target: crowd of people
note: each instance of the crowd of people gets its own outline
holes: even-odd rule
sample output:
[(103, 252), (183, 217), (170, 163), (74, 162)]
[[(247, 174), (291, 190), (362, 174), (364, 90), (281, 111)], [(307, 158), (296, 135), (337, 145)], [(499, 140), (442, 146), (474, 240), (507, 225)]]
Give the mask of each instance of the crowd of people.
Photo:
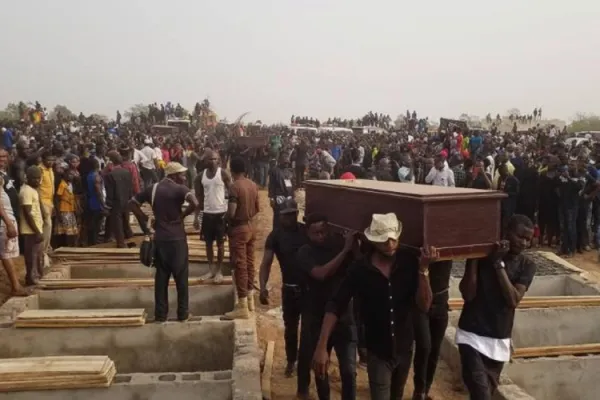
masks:
[[(448, 287), (452, 262), (438, 262), (436, 248), (426, 248), (416, 255), (397, 250), (403, 227), (393, 214), (375, 214), (360, 243), (355, 231), (339, 238), (330, 232), (326, 215), (312, 214), (300, 225), (295, 195), (306, 179), (363, 179), (504, 191), (507, 195), (500, 204), (503, 239), (493, 254), (482, 260), (468, 260), (461, 288), (465, 302), (457, 335), (463, 366), (463, 378), (473, 399), (491, 399), (503, 364), (509, 359), (513, 312), (533, 278), (536, 269), (521, 253), (534, 242), (555, 246), (566, 256), (600, 247), (600, 212), (598, 170), (600, 163), (600, 147), (590, 142), (565, 145), (564, 134), (552, 128), (532, 127), (526, 132), (466, 131), (455, 125), (435, 132), (419, 129), (417, 124), (382, 134), (296, 133), (281, 127), (258, 133), (268, 135), (260, 146), (239, 145), (230, 128), (202, 133), (194, 128), (163, 136), (150, 130), (151, 121), (117, 122), (78, 121), (6, 124), (2, 129), (0, 173), (2, 179), (0, 253), (15, 295), (28, 294), (16, 277), (12, 261), (22, 250), (26, 265), (26, 286), (34, 286), (44, 274), (44, 255), (57, 246), (91, 245), (114, 238), (118, 247), (125, 247), (132, 234), (129, 215), (133, 213), (145, 235), (154, 231), (156, 279), (156, 321), (165, 321), (168, 313), (167, 284), (172, 274), (178, 287), (178, 320), (189, 319), (187, 288), (188, 254), (183, 218), (193, 214), (207, 249), (209, 272), (203, 279), (221, 281), (225, 239), (228, 235), (238, 301), (226, 318), (247, 318), (254, 309), (256, 216), (260, 210), (258, 189), (266, 188), (274, 218), (258, 273), (261, 303), (268, 303), (268, 276), (274, 257), (279, 260), (283, 277), (282, 300), (289, 377), (297, 371), (298, 397), (307, 398), (312, 365), (320, 399), (330, 398), (326, 366), (332, 348), (339, 359), (343, 399), (355, 399), (357, 358), (367, 366), (372, 399), (401, 398), (415, 346), (415, 400), (427, 399), (434, 376), (442, 338), (448, 322)], [(151, 229), (141, 204), (150, 204), (156, 221)], [(408, 119), (419, 121), (414, 111)]]

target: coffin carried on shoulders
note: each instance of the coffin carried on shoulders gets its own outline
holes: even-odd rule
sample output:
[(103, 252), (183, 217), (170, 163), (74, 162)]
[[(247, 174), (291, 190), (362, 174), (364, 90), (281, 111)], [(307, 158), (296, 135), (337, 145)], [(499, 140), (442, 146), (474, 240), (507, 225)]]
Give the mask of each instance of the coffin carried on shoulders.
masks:
[(494, 243), (500, 240), (500, 212), (501, 200), (507, 196), (502, 192), (483, 190), (367, 180), (316, 180), (304, 182), (306, 191), (305, 214), (318, 213), (326, 215), (329, 221), (334, 227), (362, 232), (369, 226), (373, 214), (395, 213), (404, 226), (400, 240), (401, 244), (416, 249), (422, 246), (435, 246), (439, 250), (441, 259), (458, 259), (484, 257), (493, 249)]

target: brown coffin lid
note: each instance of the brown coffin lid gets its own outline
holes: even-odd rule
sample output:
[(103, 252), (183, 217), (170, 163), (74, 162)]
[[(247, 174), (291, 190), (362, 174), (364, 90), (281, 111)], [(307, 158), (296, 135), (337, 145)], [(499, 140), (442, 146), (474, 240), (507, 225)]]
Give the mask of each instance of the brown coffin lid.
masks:
[(339, 188), (339, 189), (365, 192), (380, 193), (400, 197), (404, 197), (425, 202), (440, 200), (458, 200), (478, 198), (501, 199), (507, 197), (505, 193), (497, 191), (484, 190), (467, 188), (443, 187), (439, 186), (370, 180), (358, 179), (356, 180), (309, 180), (304, 182), (305, 186)]

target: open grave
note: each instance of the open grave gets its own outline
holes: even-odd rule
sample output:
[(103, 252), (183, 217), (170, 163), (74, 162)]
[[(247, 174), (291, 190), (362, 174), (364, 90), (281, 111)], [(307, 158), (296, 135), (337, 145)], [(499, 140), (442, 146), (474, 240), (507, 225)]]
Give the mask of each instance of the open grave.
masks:
[[(195, 258), (190, 264), (189, 293), (190, 321), (175, 322), (177, 293), (174, 284), (169, 287), (169, 321), (165, 323), (154, 323), (154, 269), (143, 266), (136, 261), (135, 249), (107, 249), (107, 254), (113, 251), (113, 256), (102, 257), (102, 250), (90, 249), (95, 256), (87, 256), (80, 260), (74, 257), (64, 261), (55, 260), (50, 272), (42, 279), (42, 289), (35, 294), (24, 298), (10, 298), (0, 309), (0, 359), (22, 359), (30, 357), (71, 356), (107, 356), (116, 365), (116, 375), (110, 386), (101, 388), (37, 390), (0, 393), (0, 399), (82, 400), (197, 399), (223, 400), (236, 399), (261, 399), (260, 374), (260, 359), (255, 320), (233, 321), (221, 320), (224, 313), (234, 309), (235, 292), (232, 286), (228, 259), (224, 267), (225, 280), (222, 285), (202, 281), (198, 278), (208, 272), (208, 265), (200, 259), (206, 255), (197, 245), (193, 252)], [(76, 326), (54, 327), (45, 323), (47, 327), (16, 327), (14, 322), (25, 312), (44, 316), (45, 312), (56, 314), (67, 313), (79, 318), (88, 312), (98, 316), (98, 320), (108, 319), (108, 314), (127, 311), (141, 313), (145, 319), (138, 326), (116, 325)]]
[[(589, 281), (579, 274), (565, 268), (561, 274), (560, 266), (554, 265), (549, 268), (542, 262), (537, 275), (516, 312), (512, 337), (514, 349), (511, 362), (505, 364), (496, 398), (513, 400), (520, 399), (557, 400), (572, 399), (589, 400), (596, 399), (597, 378), (600, 374), (600, 325), (594, 322), (600, 319), (600, 286)], [(459, 299), (461, 295), (458, 286), (460, 278), (453, 274), (450, 287), (450, 303), (456, 305), (455, 310), (450, 312), (449, 323), (442, 346), (442, 357), (453, 370), (461, 371), (460, 358), (455, 341), (456, 328), (460, 314)], [(557, 264), (552, 259), (550, 264)]]

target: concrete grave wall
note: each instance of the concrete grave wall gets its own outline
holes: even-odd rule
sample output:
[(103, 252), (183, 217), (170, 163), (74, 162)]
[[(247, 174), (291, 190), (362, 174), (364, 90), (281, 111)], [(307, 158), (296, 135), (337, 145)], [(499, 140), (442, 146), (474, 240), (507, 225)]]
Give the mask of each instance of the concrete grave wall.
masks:
[(33, 329), (24, 329), (8, 328), (0, 329), (0, 358), (38, 357), (68, 355), (107, 355), (115, 362), (118, 373), (190, 372), (227, 370), (232, 368), (234, 349), (234, 322), (226, 321), (202, 321), (182, 323), (149, 324), (139, 327), (105, 328)]
[[(141, 264), (129, 264), (108, 263), (99, 265), (70, 265), (69, 279), (107, 279), (130, 278), (153, 278), (155, 274), (155, 269), (147, 267)], [(189, 265), (189, 277), (200, 277), (209, 272), (208, 264), (193, 263)], [(231, 267), (227, 262), (223, 267), (223, 274), (231, 276)]]
[(524, 360), (516, 360), (512, 363), (505, 365), (505, 372), (515, 384), (520, 386), (537, 399), (542, 400), (595, 400), (599, 398), (598, 390), (599, 384), (600, 356), (582, 356), (578, 357), (567, 356), (554, 358), (540, 358)]
[[(40, 309), (100, 309), (123, 308), (145, 308), (149, 318), (154, 318), (154, 287), (123, 287), (116, 288), (74, 289), (69, 290), (41, 291), (37, 294), (38, 299), (37, 304)], [(208, 285), (204, 286), (189, 286), (189, 302), (190, 312), (195, 316), (220, 315), (232, 310), (234, 305), (234, 288), (229, 285)], [(169, 287), (168, 297), (169, 301), (169, 318), (176, 318), (177, 292), (175, 287)]]
[[(600, 295), (600, 286), (593, 283), (575, 274), (569, 275), (556, 275), (536, 276), (533, 281), (525, 296), (571, 296)], [(451, 278), (450, 283), (449, 294), (450, 298), (462, 298), (459, 288), (460, 278)]]
[(566, 345), (600, 343), (600, 307), (567, 307), (563, 308), (529, 309), (517, 310), (512, 335), (514, 348)]

